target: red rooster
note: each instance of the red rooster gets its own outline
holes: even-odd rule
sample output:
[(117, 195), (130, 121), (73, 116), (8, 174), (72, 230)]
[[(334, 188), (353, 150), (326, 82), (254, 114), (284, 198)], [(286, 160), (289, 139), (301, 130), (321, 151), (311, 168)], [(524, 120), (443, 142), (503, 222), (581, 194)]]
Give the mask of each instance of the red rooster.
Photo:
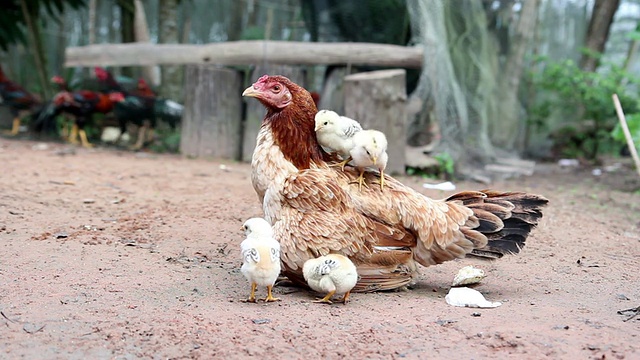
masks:
[[(343, 171), (338, 167), (328, 166), (337, 161), (329, 157), (318, 144), (314, 130), (314, 117), (317, 111), (309, 92), (282, 76), (269, 76), (265, 75), (243, 92), (243, 96), (255, 97), (266, 107), (267, 113), (262, 123), (252, 161), (252, 183), (262, 203), (265, 219), (273, 225), (274, 234), (281, 244), (281, 257), (284, 273), (294, 282), (304, 284), (302, 269), (306, 260), (333, 253), (345, 254), (356, 264), (360, 278), (354, 291), (371, 291), (395, 289), (413, 283), (418, 264), (429, 266), (470, 255), (492, 258), (498, 258), (506, 254), (519, 252), (531, 230), (536, 226), (548, 200), (541, 196), (520, 192), (468, 191), (455, 194), (445, 200), (432, 200), (385, 174), (385, 190), (373, 185), (359, 191), (356, 180), (359, 173), (349, 166)], [(378, 180), (378, 172), (367, 171), (364, 180), (369, 184)]]
[(53, 113), (57, 114), (61, 112), (69, 115), (75, 120), (69, 136), (69, 141), (75, 145), (79, 134), (81, 142), (83, 147), (91, 147), (93, 146), (88, 140), (84, 127), (92, 118), (94, 114), (99, 113), (106, 114), (112, 111), (114, 106), (114, 99), (119, 101), (120, 97), (114, 97), (107, 94), (85, 90), (71, 92), (63, 78), (57, 76), (52, 79), (63, 90), (54, 96), (53, 103), (54, 109)]
[(17, 84), (6, 77), (1, 67), (0, 68), (0, 96), (4, 102), (9, 108), (13, 117), (12, 130), (8, 133), (14, 136), (18, 134), (21, 122), (21, 118), (38, 110), (41, 106), (41, 102), (33, 95)]

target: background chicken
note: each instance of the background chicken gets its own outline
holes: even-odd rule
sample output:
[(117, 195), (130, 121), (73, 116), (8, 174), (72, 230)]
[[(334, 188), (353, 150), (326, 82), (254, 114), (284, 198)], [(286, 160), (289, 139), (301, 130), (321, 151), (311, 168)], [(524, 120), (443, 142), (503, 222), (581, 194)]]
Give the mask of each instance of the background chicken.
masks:
[(353, 139), (354, 135), (362, 130), (360, 123), (353, 119), (340, 115), (333, 111), (327, 110), (320, 110), (315, 116), (315, 129), (318, 142), (322, 146), (338, 152), (343, 160), (340, 164), (342, 170), (351, 159), (350, 151), (353, 147)]
[(36, 116), (41, 108), (41, 102), (33, 95), (16, 83), (8, 79), (0, 66), (0, 96), (3, 105), (8, 106), (13, 117), (12, 128), (9, 132), (10, 135), (17, 135), (20, 129), (21, 119), (25, 116), (33, 114)]
[(137, 86), (134, 91), (128, 91), (121, 85), (116, 80), (111, 73), (101, 68), (96, 68), (95, 72), (98, 79), (103, 82), (105, 93), (116, 92), (123, 94), (123, 99), (115, 104), (113, 113), (119, 123), (120, 133), (116, 142), (127, 132), (128, 124), (132, 124), (138, 126), (138, 131), (136, 143), (131, 147), (136, 150), (141, 149), (147, 141), (153, 140), (156, 127), (159, 119), (166, 122), (174, 130), (182, 117), (183, 110), (183, 106), (172, 100), (157, 98), (155, 93), (142, 78), (138, 80)]
[[(506, 254), (519, 252), (531, 230), (536, 226), (548, 201), (542, 196), (518, 192), (474, 191), (461, 192), (443, 200), (433, 200), (385, 175), (385, 186), (388, 190), (381, 193), (378, 189), (364, 188), (360, 191), (353, 183), (359, 174), (349, 167), (343, 171), (329, 166), (331, 158), (319, 145), (316, 137), (314, 119), (317, 109), (308, 91), (282, 76), (269, 76), (265, 75), (244, 91), (243, 95), (257, 98), (267, 109), (252, 160), (252, 184), (262, 203), (265, 219), (272, 224), (275, 236), (280, 242), (284, 273), (293, 281), (304, 285), (302, 269), (306, 260), (333, 253), (340, 253), (348, 257), (356, 264), (360, 278), (355, 291), (371, 291), (393, 289), (412, 283), (417, 269), (416, 262), (426, 267), (472, 254), (490, 258), (498, 258)], [(375, 173), (365, 171), (364, 181), (370, 183), (378, 178)]]
[(267, 295), (264, 301), (269, 302), (277, 301), (280, 299), (272, 297), (272, 288), (279, 275), (281, 270), (280, 259), (280, 244), (274, 238), (271, 226), (268, 222), (261, 218), (252, 218), (243, 223), (243, 229), (247, 238), (241, 244), (241, 251), (243, 262), (241, 269), (242, 274), (247, 278), (251, 285), (251, 292), (247, 302), (255, 302), (255, 291), (258, 286), (263, 286), (267, 288)]
[(384, 190), (384, 171), (386, 167), (388, 159), (387, 148), (387, 141), (386, 136), (382, 132), (375, 130), (364, 130), (355, 134), (353, 138), (353, 146), (350, 151), (350, 155), (356, 168), (360, 171), (360, 175), (357, 180), (360, 191), (364, 182), (364, 172), (367, 167), (375, 166), (380, 171), (380, 189)]
[(324, 298), (314, 301), (318, 302), (332, 304), (331, 298), (335, 295), (343, 295), (340, 301), (346, 304), (348, 300), (350, 293), (356, 284), (358, 279), (357, 269), (351, 260), (344, 256), (339, 254), (330, 254), (314, 259), (310, 259), (305, 262), (303, 268), (303, 274), (304, 278), (311, 289), (326, 294)]

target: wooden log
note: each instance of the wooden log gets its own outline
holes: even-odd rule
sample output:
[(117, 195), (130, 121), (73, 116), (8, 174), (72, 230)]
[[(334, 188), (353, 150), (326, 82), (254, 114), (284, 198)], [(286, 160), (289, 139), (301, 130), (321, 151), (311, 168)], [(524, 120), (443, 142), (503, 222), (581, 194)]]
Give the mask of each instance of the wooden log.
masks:
[(421, 47), (417, 46), (410, 47), (384, 44), (364, 43), (327, 43), (276, 41), (260, 41), (240, 41), (213, 43), (200, 45), (190, 44), (150, 44), (140, 43), (91, 45), (79, 47), (70, 47), (66, 49), (65, 67), (84, 66), (131, 66), (181, 64), (204, 64), (249, 65), (264, 62), (293, 65), (319, 65), (342, 64), (382, 66), (394, 66), (410, 68), (421, 68), (423, 60), (423, 52)]
[[(256, 145), (256, 139), (263, 119), (264, 119), (266, 112), (264, 105), (254, 99), (246, 101), (246, 113), (245, 120), (243, 124), (243, 142), (241, 159), (246, 162), (250, 162)], [(297, 84), (306, 88), (305, 73), (301, 67), (296, 66), (272, 64), (263, 64), (255, 67), (250, 78), (250, 83), (256, 80), (261, 76), (266, 74), (273, 75), (284, 75)]]
[(234, 70), (208, 65), (189, 65), (186, 70), (185, 87), (185, 109), (182, 121), (180, 152), (185, 155), (195, 157), (213, 157), (239, 161), (240, 156), (241, 136), (241, 75)]
[(406, 71), (402, 69), (394, 69), (360, 73), (346, 76), (344, 85), (345, 95), (345, 115), (359, 121), (365, 129), (374, 129), (384, 132), (387, 138), (389, 159), (386, 172), (390, 174), (405, 174), (405, 152), (407, 128), (406, 102), (407, 98), (405, 85), (406, 81)]

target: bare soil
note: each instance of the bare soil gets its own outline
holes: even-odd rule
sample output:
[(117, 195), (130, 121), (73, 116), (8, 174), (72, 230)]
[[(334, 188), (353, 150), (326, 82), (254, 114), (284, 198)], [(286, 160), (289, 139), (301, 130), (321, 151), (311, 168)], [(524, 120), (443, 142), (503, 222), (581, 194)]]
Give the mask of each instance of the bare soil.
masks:
[[(478, 359), (487, 358), (640, 359), (640, 317), (620, 310), (640, 307), (640, 194), (628, 192), (638, 188), (638, 181), (628, 161), (618, 170), (593, 177), (589, 168), (561, 169), (554, 164), (541, 165), (534, 176), (490, 185), (498, 190), (523, 190), (542, 194), (551, 200), (543, 219), (520, 254), (489, 262), (469, 258), (423, 269), (416, 287), (408, 291), (352, 295), (350, 304), (324, 305), (313, 303), (314, 293), (284, 285), (275, 288), (280, 303), (244, 303), (250, 289), (240, 270), (239, 245), (243, 237), (240, 227), (244, 220), (262, 213), (250, 183), (250, 166), (246, 164), (121, 151), (107, 148), (81, 149), (60, 144), (0, 139), (0, 244), (0, 358), (97, 359), (178, 358), (294, 358), (361, 359), (434, 358)], [(482, 268), (489, 274), (477, 288), (491, 301), (503, 301), (503, 306), (493, 309), (456, 308), (443, 300), (458, 269), (470, 263)], [(406, 183), (435, 198), (445, 197), (451, 193), (421, 189), (421, 178), (403, 178)], [(478, 183), (457, 183), (458, 190), (485, 188)]]

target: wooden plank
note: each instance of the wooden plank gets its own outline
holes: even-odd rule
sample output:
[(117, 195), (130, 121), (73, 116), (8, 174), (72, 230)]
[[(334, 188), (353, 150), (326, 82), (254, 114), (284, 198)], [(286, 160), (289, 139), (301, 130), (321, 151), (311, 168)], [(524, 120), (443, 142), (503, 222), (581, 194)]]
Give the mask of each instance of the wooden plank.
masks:
[(345, 99), (345, 115), (359, 121), (365, 129), (374, 129), (384, 132), (387, 138), (389, 159), (386, 172), (390, 174), (404, 174), (405, 170), (407, 123), (406, 103), (407, 99), (405, 84), (407, 72), (403, 69), (393, 69), (360, 73), (346, 76), (344, 85)]
[[(243, 125), (243, 137), (242, 154), (241, 159), (246, 162), (250, 162), (256, 145), (256, 139), (266, 112), (264, 105), (254, 99), (246, 100), (246, 116)], [(284, 75), (297, 84), (306, 88), (305, 73), (301, 67), (296, 66), (272, 64), (262, 64), (255, 67), (252, 74), (249, 78), (254, 80), (266, 74), (277, 75)]]
[(180, 152), (185, 155), (195, 157), (213, 157), (239, 161), (240, 155), (241, 133), (241, 75), (237, 72), (230, 69), (208, 65), (189, 65), (186, 70), (185, 85), (185, 110), (182, 121)]
[(190, 44), (153, 44), (139, 43), (117, 44), (101, 44), (66, 48), (65, 67), (82, 66), (139, 66), (177, 64), (206, 64), (247, 65), (265, 62), (292, 65), (318, 65), (343, 64), (421, 68), (423, 60), (423, 52), (420, 46), (410, 47), (384, 44), (364, 43), (334, 43), (267, 41), (243, 41), (212, 43), (200, 45)]

